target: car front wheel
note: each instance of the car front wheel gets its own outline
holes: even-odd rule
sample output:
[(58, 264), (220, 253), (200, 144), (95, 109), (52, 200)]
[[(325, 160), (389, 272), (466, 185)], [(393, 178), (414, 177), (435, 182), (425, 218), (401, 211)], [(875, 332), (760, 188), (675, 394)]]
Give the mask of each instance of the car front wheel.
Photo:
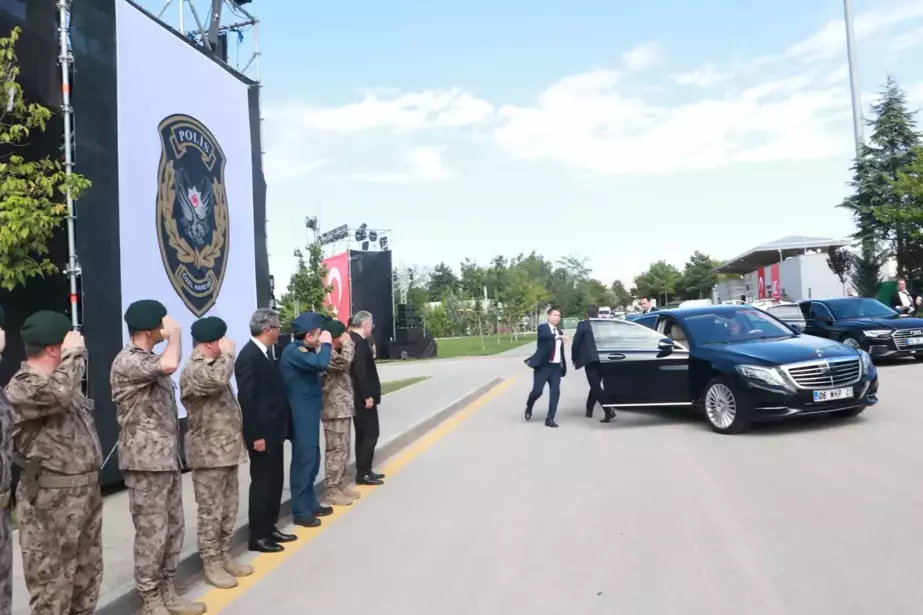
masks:
[(857, 349), (861, 349), (861, 345), (859, 340), (852, 336), (848, 335), (843, 337), (841, 341), (844, 344), (852, 348)]
[(738, 434), (748, 430), (750, 423), (750, 409), (746, 402), (735, 389), (729, 378), (721, 377), (713, 379), (707, 386), (701, 401), (709, 424), (714, 431), (723, 434)]

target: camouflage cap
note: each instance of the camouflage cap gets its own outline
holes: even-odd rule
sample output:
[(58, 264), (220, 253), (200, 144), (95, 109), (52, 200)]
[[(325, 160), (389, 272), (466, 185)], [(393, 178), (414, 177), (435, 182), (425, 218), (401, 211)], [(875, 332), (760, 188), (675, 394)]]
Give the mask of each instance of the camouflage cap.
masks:
[(72, 328), (72, 320), (63, 314), (51, 311), (40, 311), (28, 316), (21, 328), (20, 333), (23, 341), (33, 346), (43, 347), (61, 344), (67, 334)]
[(324, 317), (314, 312), (305, 312), (296, 317), (292, 322), (292, 330), (295, 335), (304, 334), (321, 328), (324, 321)]
[(160, 328), (163, 318), (168, 314), (165, 306), (157, 300), (145, 299), (136, 301), (129, 305), (125, 313), (124, 318), (125, 322), (129, 328), (138, 331), (148, 331)]
[(348, 330), (345, 325), (341, 322), (337, 320), (331, 320), (324, 323), (321, 328), (325, 331), (328, 331), (334, 339), (335, 338), (339, 337)]
[(191, 328), (191, 336), (196, 342), (207, 343), (217, 341), (224, 337), (227, 331), (227, 325), (225, 321), (217, 317), (206, 317), (196, 321)]

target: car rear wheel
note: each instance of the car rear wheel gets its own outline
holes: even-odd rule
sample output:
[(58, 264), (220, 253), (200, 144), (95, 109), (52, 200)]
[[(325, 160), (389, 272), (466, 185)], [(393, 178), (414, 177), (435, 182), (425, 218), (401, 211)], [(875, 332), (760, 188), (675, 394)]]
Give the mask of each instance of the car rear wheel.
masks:
[(702, 398), (702, 404), (709, 424), (714, 431), (723, 434), (738, 434), (748, 430), (750, 422), (750, 409), (746, 402), (739, 394), (728, 378), (720, 377), (711, 381), (707, 386)]
[(853, 408), (846, 410), (831, 412), (831, 416), (835, 418), (842, 419), (852, 418), (857, 416), (863, 412), (866, 408), (866, 406), (860, 406), (862, 407)]
[(847, 335), (840, 341), (844, 344), (852, 348), (857, 349), (861, 349), (861, 346), (858, 340), (854, 336)]

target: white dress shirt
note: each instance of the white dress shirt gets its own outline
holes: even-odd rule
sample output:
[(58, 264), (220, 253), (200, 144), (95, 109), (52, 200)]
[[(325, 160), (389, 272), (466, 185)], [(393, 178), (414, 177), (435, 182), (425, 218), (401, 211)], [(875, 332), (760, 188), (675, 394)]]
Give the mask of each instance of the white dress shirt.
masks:
[(913, 305), (913, 301), (910, 295), (907, 291), (898, 291), (898, 295), (900, 300), (903, 307), (910, 307)]
[(254, 337), (251, 337), (251, 341), (260, 349), (263, 355), (268, 357), (267, 352), (268, 354), (268, 347), (258, 339)]
[(562, 338), (559, 334), (557, 328), (549, 323), (547, 323), (552, 333), (555, 337), (554, 351), (551, 359), (551, 363), (561, 363), (563, 358), (562, 348), (563, 344)]

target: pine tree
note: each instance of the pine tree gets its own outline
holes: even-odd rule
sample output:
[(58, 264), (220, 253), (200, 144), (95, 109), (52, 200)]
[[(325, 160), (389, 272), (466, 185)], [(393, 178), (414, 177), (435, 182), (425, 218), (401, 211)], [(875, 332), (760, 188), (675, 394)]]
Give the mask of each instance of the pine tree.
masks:
[(850, 277), (854, 288), (859, 296), (868, 297), (875, 297), (882, 280), (880, 272), (882, 263), (881, 257), (873, 250), (874, 242), (868, 242), (863, 246), (859, 255), (854, 258)]

